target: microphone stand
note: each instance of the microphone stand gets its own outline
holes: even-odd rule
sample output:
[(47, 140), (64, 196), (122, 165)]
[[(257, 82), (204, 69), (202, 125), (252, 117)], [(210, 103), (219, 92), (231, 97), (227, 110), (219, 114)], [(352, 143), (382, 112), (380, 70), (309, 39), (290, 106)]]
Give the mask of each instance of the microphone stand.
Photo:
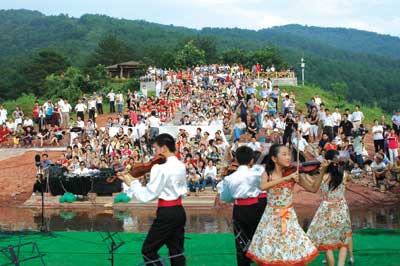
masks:
[(42, 232), (46, 232), (45, 219), (45, 211), (44, 206), (45, 208), (44, 197), (44, 192), (45, 188), (43, 171), (42, 170), (42, 166), (39, 164), (36, 165), (37, 169), (37, 178), (40, 183), (41, 197), (41, 225), (39, 230)]

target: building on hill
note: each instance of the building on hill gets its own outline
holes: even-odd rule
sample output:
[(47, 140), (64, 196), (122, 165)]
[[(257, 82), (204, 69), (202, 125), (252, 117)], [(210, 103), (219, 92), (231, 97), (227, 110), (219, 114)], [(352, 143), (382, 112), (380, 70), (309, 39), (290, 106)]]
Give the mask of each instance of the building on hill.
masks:
[(134, 61), (127, 61), (129, 62), (125, 62), (109, 66), (106, 67), (107, 71), (110, 76), (111, 77), (126, 78), (130, 78), (132, 73), (136, 70), (142, 69), (145, 65), (140, 62)]

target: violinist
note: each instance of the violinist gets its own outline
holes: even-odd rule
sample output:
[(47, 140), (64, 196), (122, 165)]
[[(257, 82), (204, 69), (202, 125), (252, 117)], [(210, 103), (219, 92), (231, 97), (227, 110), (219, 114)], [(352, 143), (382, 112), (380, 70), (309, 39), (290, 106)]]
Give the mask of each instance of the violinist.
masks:
[(291, 152), (287, 146), (280, 144), (275, 144), (271, 146), (266, 162), (266, 177), (262, 176), (260, 188), (267, 191), (267, 205), (253, 237), (246, 256), (256, 262), (263, 265), (304, 265), (313, 260), (318, 254), (318, 250), (299, 225), (295, 211), (293, 207), (294, 185), (297, 183), (308, 191), (313, 192), (317, 192), (322, 180), (322, 175), (313, 180), (306, 174), (297, 174), (297, 171), (289, 171), (286, 169), (291, 169)]
[[(254, 171), (250, 169), (254, 159), (253, 151), (250, 147), (242, 146), (236, 149), (235, 157), (239, 165), (236, 171), (224, 178), (217, 186), (218, 192), (222, 201), (230, 202), (234, 202), (233, 214), (232, 217), (235, 237), (237, 264), (239, 266), (250, 266), (251, 260), (245, 257), (245, 253), (248, 242), (253, 236), (256, 229), (262, 213), (259, 203), (258, 197), (261, 192), (259, 188), (260, 184), (260, 175), (258, 171)], [(244, 234), (246, 239), (240, 239)]]
[(162, 156), (166, 158), (166, 162), (162, 164), (155, 164), (151, 169), (149, 183), (143, 187), (139, 180), (130, 174), (120, 173), (119, 178), (125, 182), (130, 187), (127, 191), (128, 195), (133, 196), (141, 202), (148, 202), (158, 198), (158, 204), (157, 215), (151, 227), (142, 247), (142, 255), (147, 265), (164, 265), (158, 254), (158, 250), (164, 245), (167, 245), (171, 259), (171, 265), (176, 266), (186, 265), (186, 261), (183, 254), (184, 242), (184, 228), (186, 221), (186, 216), (185, 211), (181, 203), (182, 197), (187, 193), (186, 182), (186, 171), (185, 166), (175, 155), (175, 140), (170, 134), (161, 134), (154, 138), (154, 145), (156, 156)]

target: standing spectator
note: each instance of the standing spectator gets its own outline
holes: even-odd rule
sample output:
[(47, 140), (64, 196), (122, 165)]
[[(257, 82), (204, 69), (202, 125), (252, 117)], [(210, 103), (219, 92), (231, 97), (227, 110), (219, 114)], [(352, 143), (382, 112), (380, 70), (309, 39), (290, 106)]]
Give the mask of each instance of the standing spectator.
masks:
[(103, 97), (100, 93), (98, 94), (97, 95), (95, 91), (94, 97), (95, 95), (96, 103), (96, 108), (99, 115), (102, 115), (103, 113)]
[(92, 96), (88, 102), (89, 118), (91, 120), (95, 123), (96, 117), (96, 100), (94, 96)]
[(323, 132), (325, 132), (328, 134), (330, 142), (334, 137), (333, 129), (334, 125), (334, 120), (331, 114), (330, 115), (330, 110), (326, 108), (325, 111), (325, 118), (323, 121)]
[(54, 107), (52, 103), (50, 98), (49, 97), (47, 101), (43, 106), (43, 110), (45, 115), (46, 123), (46, 124), (50, 124), (51, 123), (51, 119), (53, 114), (53, 109)]
[(77, 117), (80, 117), (83, 122), (84, 120), (84, 113), (87, 108), (85, 104), (84, 105), (81, 99), (80, 100), (79, 98), (78, 103), (75, 107), (75, 111), (77, 112)]
[(68, 128), (68, 124), (70, 119), (70, 113), (72, 109), (72, 107), (69, 103), (67, 99), (64, 99), (63, 104), (61, 107), (62, 127), (61, 125), (61, 127), (65, 129), (66, 128)]
[(22, 124), (23, 122), (24, 113), (23, 112), (19, 106), (16, 106), (16, 108), (12, 114), (13, 118), (14, 118), (15, 128), (17, 128), (19, 124)]
[(394, 129), (391, 129), (389, 134), (387, 138), (388, 140), (389, 155), (390, 161), (393, 164), (398, 155), (398, 137)]
[(348, 118), (348, 114), (344, 114), (343, 117), (343, 122), (342, 120), (339, 126), (339, 131), (341, 135), (343, 133), (346, 137), (347, 139), (351, 138), (352, 134), (353, 125), (351, 121)]
[(397, 111), (392, 117), (393, 129), (394, 129), (396, 134), (397, 134), (398, 137), (400, 133), (400, 111)]
[(376, 118), (374, 121), (374, 125), (372, 128), (373, 138), (374, 142), (375, 152), (376, 154), (380, 149), (384, 150), (384, 141), (383, 130), (383, 126), (379, 124), (378, 120)]
[(316, 107), (313, 107), (310, 114), (309, 113), (308, 118), (310, 122), (310, 141), (313, 142), (317, 141), (318, 135), (318, 126), (319, 118)]
[(109, 99), (110, 109), (110, 113), (115, 113), (115, 92), (114, 94), (113, 89), (110, 89), (110, 90), (106, 97)]
[(159, 129), (161, 125), (161, 122), (159, 118), (157, 117), (156, 116), (156, 112), (152, 110), (151, 115), (148, 119), (148, 125), (150, 129), (150, 133), (149, 136), (151, 141), (153, 141), (159, 134)]
[(355, 130), (357, 130), (360, 126), (361, 125), (363, 120), (364, 120), (364, 115), (360, 110), (360, 106), (358, 105), (355, 106), (355, 110), (352, 114), (352, 122)]
[(32, 109), (33, 118), (33, 122), (36, 124), (39, 124), (39, 112), (40, 108), (38, 100), (37, 102), (36, 100)]
[(116, 95), (117, 112), (118, 114), (122, 114), (124, 102), (124, 98), (122, 92), (121, 93), (120, 89)]
[(335, 107), (335, 111), (332, 115), (333, 123), (333, 134), (335, 138), (338, 134), (339, 127), (342, 119), (341, 115), (339, 111), (339, 106), (337, 106)]
[(0, 104), (0, 123), (2, 124), (6, 122), (7, 122), (7, 111), (2, 104), (1, 106)]

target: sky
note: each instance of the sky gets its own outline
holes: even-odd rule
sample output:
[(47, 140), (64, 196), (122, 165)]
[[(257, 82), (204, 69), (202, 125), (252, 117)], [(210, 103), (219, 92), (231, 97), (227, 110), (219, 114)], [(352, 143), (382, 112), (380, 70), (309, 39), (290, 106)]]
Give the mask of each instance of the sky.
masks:
[(250, 29), (259, 29), (288, 24), (297, 24), (313, 26), (353, 28), (387, 34), (400, 37), (400, 0), (394, 0), (200, 0), (194, 1), (186, 0), (148, 0), (144, 1), (138, 0), (18, 0), (10, 1), (0, 0), (0, 9), (22, 9), (37, 10), (47, 15), (67, 14), (74, 17), (79, 17), (84, 14), (102, 14), (117, 18), (134, 19), (141, 19), (151, 22), (200, 29), (204, 27), (236, 27)]

